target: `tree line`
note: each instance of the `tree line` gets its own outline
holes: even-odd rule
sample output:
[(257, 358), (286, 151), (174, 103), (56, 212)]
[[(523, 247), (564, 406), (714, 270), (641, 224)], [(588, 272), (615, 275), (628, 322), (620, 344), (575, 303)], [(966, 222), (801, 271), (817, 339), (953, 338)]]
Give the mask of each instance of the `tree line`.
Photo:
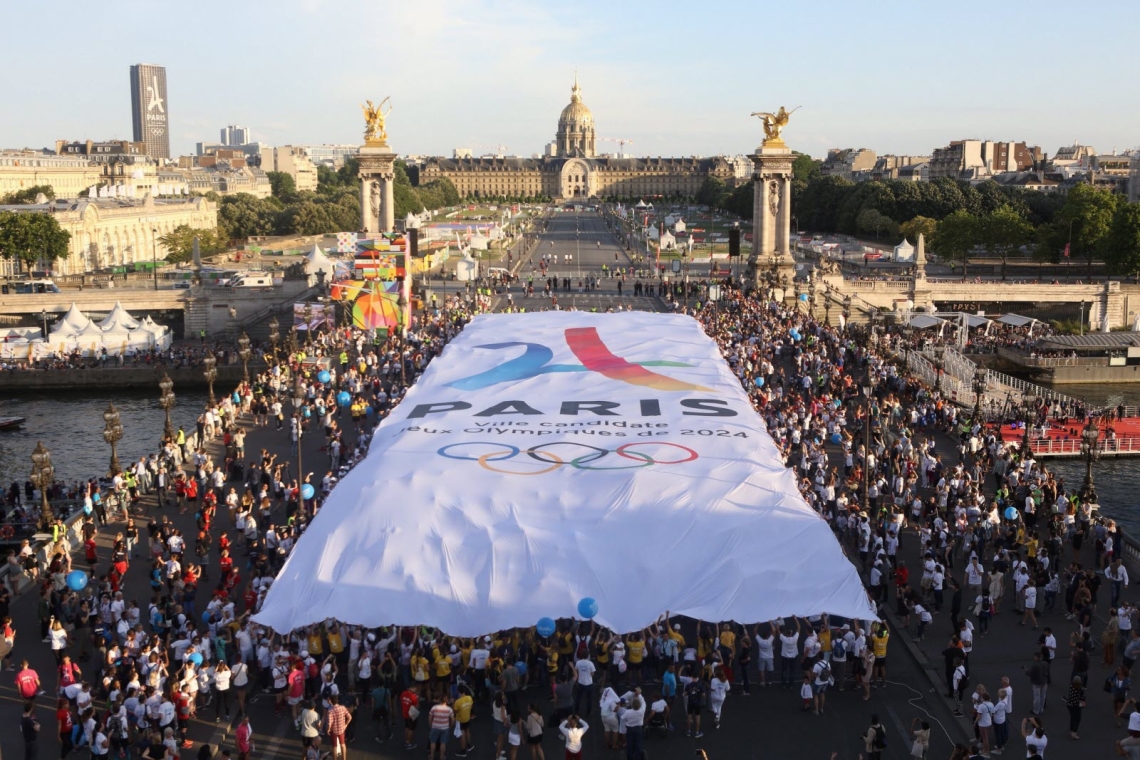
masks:
[[(914, 243), (919, 233), (925, 234), (930, 252), (965, 267), (972, 256), (989, 256), (1001, 259), (1003, 272), (1010, 256), (1027, 255), (1044, 262), (1080, 261), (1091, 269), (1093, 261), (1104, 261), (1110, 274), (1140, 277), (1140, 206), (1110, 191), (1087, 184), (1077, 184), (1064, 193), (1047, 193), (1005, 186), (991, 180), (977, 185), (951, 179), (917, 182), (890, 180), (856, 182), (820, 173), (821, 162), (798, 154), (793, 164), (793, 212), (797, 229), (817, 233), (837, 233), (896, 242), (905, 237)], [(718, 179), (707, 178), (697, 195), (696, 201), (749, 219), (752, 215), (753, 197), (752, 182), (731, 189)]]

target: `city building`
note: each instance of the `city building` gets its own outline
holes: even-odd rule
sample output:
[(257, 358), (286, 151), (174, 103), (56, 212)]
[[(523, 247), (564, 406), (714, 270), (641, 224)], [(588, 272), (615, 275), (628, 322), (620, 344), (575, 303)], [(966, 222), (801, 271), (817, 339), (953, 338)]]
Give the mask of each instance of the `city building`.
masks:
[[(861, 174), (867, 174), (866, 179), (878, 180), (891, 179), (900, 179), (900, 171), (907, 167), (919, 165), (929, 162), (930, 156), (902, 156), (891, 154), (879, 156), (870, 170)], [(907, 179), (914, 180), (913, 172)]]
[(84, 157), (93, 162), (100, 163), (111, 163), (125, 159), (147, 158), (146, 143), (121, 140), (104, 141), (96, 142), (91, 140), (70, 142), (63, 140), (56, 140), (56, 154), (62, 156), (75, 156)]
[(901, 166), (897, 170), (897, 179), (901, 181), (926, 182), (930, 180), (929, 171), (931, 163), (927, 160), (920, 163)]
[(319, 145), (310, 145), (294, 146), (302, 149), (314, 164), (328, 166), (332, 168), (341, 168), (347, 158), (356, 156), (359, 152), (360, 145), (338, 144), (321, 144)]
[(1023, 172), (1033, 168), (1045, 158), (1038, 146), (1028, 146), (1023, 142), (999, 142), (968, 139), (951, 142), (947, 147), (934, 149), (930, 164), (930, 179), (949, 178), (980, 182), (1004, 172)]
[(1055, 170), (1063, 167), (1076, 166), (1084, 168), (1088, 168), (1091, 158), (1096, 155), (1095, 147), (1076, 144), (1059, 148), (1050, 163)]
[(222, 145), (233, 147), (238, 146), (242, 146), (250, 142), (250, 131), (248, 128), (235, 125), (230, 125), (220, 129), (220, 141)]
[(854, 149), (830, 149), (827, 156), (819, 168), (822, 175), (835, 176), (850, 180), (856, 179), (856, 175), (871, 171), (876, 165), (877, 157), (875, 152), (866, 148)]
[(58, 155), (32, 150), (0, 150), (0, 199), (11, 193), (37, 186), (50, 186), (57, 198), (76, 198), (90, 187), (102, 181), (103, 168), (84, 156)]
[(22, 213), (49, 213), (71, 237), (68, 257), (57, 261), (50, 268), (45, 263), (35, 267), (61, 274), (80, 274), (110, 267), (164, 258), (167, 252), (158, 239), (183, 224), (197, 229), (212, 229), (217, 226), (217, 205), (204, 197), (164, 200), (147, 195), (142, 199), (112, 198), (58, 200), (40, 205), (0, 206), (0, 210)]
[(287, 146), (273, 148), (262, 146), (260, 153), (261, 160), (260, 165), (261, 170), (267, 173), (275, 171), (288, 174), (293, 178), (296, 191), (316, 191), (318, 184), (318, 179), (316, 166), (309, 158), (303, 146)]
[(130, 66), (133, 140), (146, 144), (146, 154), (155, 159), (167, 159), (171, 157), (169, 130), (169, 117), (167, 101), (167, 88), (166, 71), (164, 67), (151, 64), (138, 64)]
[(450, 179), (462, 197), (637, 198), (663, 196), (688, 197), (695, 195), (707, 177), (717, 177), (731, 187), (750, 178), (751, 167), (744, 168), (740, 157), (688, 158), (623, 158), (601, 157), (596, 154), (596, 126), (590, 109), (584, 104), (576, 76), (569, 103), (558, 118), (555, 139), (540, 158), (472, 157), (470, 149), (455, 149), (453, 158), (433, 157), (425, 159), (418, 168), (419, 182), (426, 183), (442, 178)]

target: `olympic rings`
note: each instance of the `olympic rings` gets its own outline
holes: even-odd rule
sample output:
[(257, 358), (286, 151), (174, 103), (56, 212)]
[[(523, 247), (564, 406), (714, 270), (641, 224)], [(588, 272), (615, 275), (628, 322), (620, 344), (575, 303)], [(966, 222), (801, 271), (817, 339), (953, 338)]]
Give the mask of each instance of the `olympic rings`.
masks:
[(15, 533), (14, 526), (8, 524), (4, 524), (0, 529), (0, 538), (5, 539), (10, 539), (14, 537)]
[[(574, 441), (553, 441), (535, 445), (525, 450), (512, 444), (486, 441), (471, 441), (448, 444), (437, 450), (437, 454), (452, 459), (477, 462), (483, 469), (503, 474), (531, 476), (549, 473), (567, 464), (575, 470), (600, 471), (638, 469), (655, 465), (676, 465), (696, 460), (699, 456), (693, 449), (674, 443), (662, 441), (638, 441), (623, 444), (615, 449), (607, 449)], [(492, 464), (512, 459), (523, 452), (530, 458), (547, 466), (531, 472), (504, 469)], [(658, 460), (652, 454), (632, 449), (645, 446), (662, 447), (672, 447), (685, 453), (680, 458)], [(588, 451), (584, 454), (567, 460), (550, 450), (558, 446), (576, 446)], [(607, 466), (589, 466), (612, 453), (626, 460), (634, 460), (635, 464)], [(492, 451), (473, 456), (455, 452), (456, 448), (465, 446), (494, 447)]]

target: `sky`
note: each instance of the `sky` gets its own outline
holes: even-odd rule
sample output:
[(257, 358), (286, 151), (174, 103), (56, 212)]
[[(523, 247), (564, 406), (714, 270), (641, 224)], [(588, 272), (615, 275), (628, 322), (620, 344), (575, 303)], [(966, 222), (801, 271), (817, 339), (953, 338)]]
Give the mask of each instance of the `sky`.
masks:
[[(1053, 155), (1059, 146), (1080, 142), (1104, 152), (1140, 147), (1140, 59), (1135, 56), (1135, 5), (1121, 0), (1091, 0), (1078, 7), (1051, 0), (936, 3), (925, 0), (843, 2), (828, 0), (707, 0), (703, 2), (574, 0), (233, 0), (57, 2), (5, 3), (6, 41), (0, 52), (0, 92), (4, 93), (0, 148), (53, 147), (56, 139), (132, 139), (129, 65), (142, 62), (166, 66), (173, 154), (191, 154), (197, 141), (215, 142), (225, 124), (248, 126), (254, 139), (271, 145), (361, 142), (363, 126), (359, 103), (391, 96), (394, 108), (387, 125), (391, 146), (400, 154), (450, 155), (455, 147), (506, 146), (508, 154), (530, 156), (552, 140), (576, 72), (601, 138), (631, 140), (624, 152), (640, 156), (683, 156), (751, 153), (762, 138), (760, 123), (749, 113), (800, 106), (783, 135), (791, 148), (822, 158), (831, 147), (866, 147), (880, 154), (924, 154), (957, 138), (1027, 141)], [(617, 152), (617, 142), (598, 142), (599, 152)]]

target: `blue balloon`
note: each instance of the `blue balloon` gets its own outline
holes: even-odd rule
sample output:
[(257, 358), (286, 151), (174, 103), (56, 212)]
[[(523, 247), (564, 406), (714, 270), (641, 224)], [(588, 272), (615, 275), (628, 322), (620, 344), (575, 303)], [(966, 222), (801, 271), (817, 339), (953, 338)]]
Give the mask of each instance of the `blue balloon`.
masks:
[(318, 373), (317, 378), (320, 383), (324, 384), (328, 384), (331, 380), (331, 374), (327, 370), (323, 370)]
[(754, 382), (755, 382), (756, 387), (760, 388), (765, 385), (765, 377), (756, 377)]
[(88, 578), (87, 574), (79, 570), (74, 570), (67, 574), (66, 579), (67, 586), (72, 590), (78, 592), (83, 590), (88, 584)]
[(598, 614), (598, 603), (594, 598), (586, 597), (579, 601), (578, 606), (578, 611), (580, 616), (586, 619), (592, 619)]
[(336, 400), (339, 406), (344, 407), (349, 406), (352, 401), (352, 395), (347, 391), (341, 391), (336, 395)]
[(806, 302), (810, 299), (809, 298), (808, 294), (804, 293), (800, 294), (799, 299), (802, 302)]
[(527, 667), (525, 661), (519, 661), (515, 664), (520, 676), (525, 676), (527, 671)]
[(208, 611), (204, 611), (202, 614), (202, 619), (204, 623), (209, 623), (212, 614)]
[(841, 444), (842, 438), (839, 433), (833, 433), (831, 437), (831, 442), (834, 444)]
[(1018, 513), (1015, 507), (1011, 506), (1006, 508), (1004, 515), (1007, 520), (1013, 521), (1017, 519)]
[(303, 499), (308, 500), (312, 499), (315, 494), (315, 488), (310, 484), (306, 483), (301, 486), (301, 495)]
[(556, 623), (551, 617), (544, 617), (539, 619), (536, 626), (536, 631), (540, 636), (547, 637), (553, 635), (556, 630)]
[(202, 653), (195, 652), (190, 654), (188, 658), (194, 665), (201, 665), (204, 660)]
[(366, 405), (364, 411), (366, 416), (370, 416), (374, 414), (374, 410), (370, 405)]

